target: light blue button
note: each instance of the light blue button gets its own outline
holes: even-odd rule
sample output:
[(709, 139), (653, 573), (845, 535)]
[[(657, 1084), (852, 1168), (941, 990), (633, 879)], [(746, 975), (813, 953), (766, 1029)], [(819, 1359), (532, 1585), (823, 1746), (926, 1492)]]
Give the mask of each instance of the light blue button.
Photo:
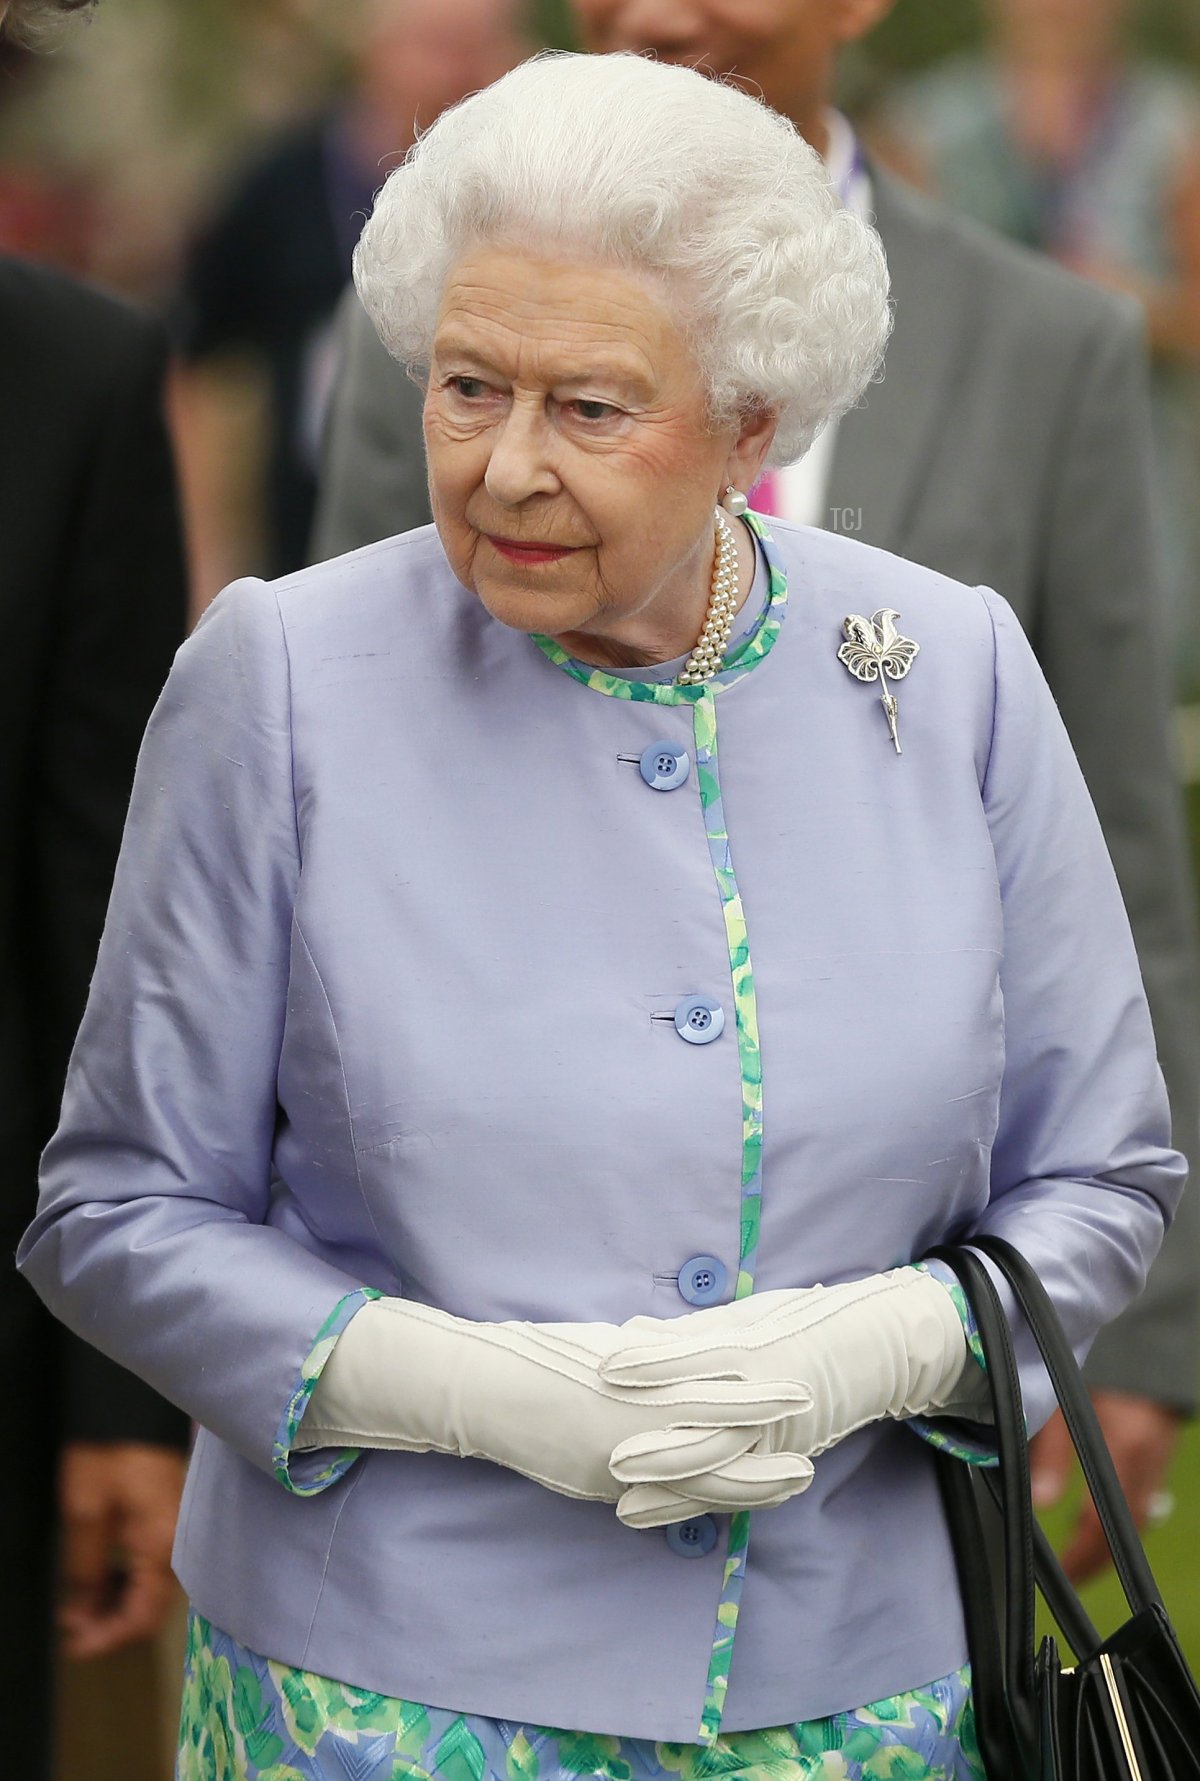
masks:
[(678, 1288), (685, 1301), (694, 1306), (702, 1306), (716, 1302), (724, 1293), (728, 1273), (721, 1259), (707, 1255), (700, 1255), (692, 1258), (681, 1267), (678, 1278)]
[(690, 772), (690, 756), (688, 751), (670, 742), (656, 742), (642, 752), (639, 763), (640, 774), (646, 784), (657, 791), (672, 791), (687, 782)]
[(665, 1531), (667, 1542), (672, 1551), (681, 1556), (692, 1558), (704, 1556), (711, 1552), (717, 1544), (718, 1532), (715, 1520), (709, 1514), (667, 1525)]
[(707, 1044), (717, 1039), (723, 1031), (725, 1020), (724, 1010), (719, 1002), (712, 997), (701, 995), (693, 995), (683, 999), (677, 1006), (674, 1013), (674, 1024), (679, 1035), (686, 1041), (693, 1044)]

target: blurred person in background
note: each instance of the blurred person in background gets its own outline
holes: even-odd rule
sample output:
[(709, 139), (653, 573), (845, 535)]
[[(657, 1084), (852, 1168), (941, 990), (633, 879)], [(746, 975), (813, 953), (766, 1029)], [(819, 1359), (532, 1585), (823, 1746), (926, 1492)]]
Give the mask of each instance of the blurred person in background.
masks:
[[(55, 1125), (67, 1063), (93, 969), (142, 731), (185, 629), (185, 573), (173, 468), (162, 411), (166, 350), (162, 330), (116, 302), (32, 263), (0, 255), (0, 595), (4, 640), (0, 661), (0, 948), (0, 1162), (8, 1267), (0, 1281), (0, 1357), (22, 1457), (0, 1471), (0, 1669), (14, 1706), (4, 1730), (4, 1771), (27, 1781), (49, 1777), (52, 1750), (52, 1625), (56, 1547), (63, 1588), (59, 1617), (68, 1657), (95, 1658), (158, 1632), (174, 1596), (169, 1562), (189, 1435), (189, 1421), (142, 1383), (54, 1324), (12, 1266), (11, 1257), (35, 1199), (38, 1154)], [(56, 16), (85, 7), (0, 1), (0, 29), (35, 43), (49, 34)]]
[[(196, 595), (201, 605), (249, 562), (276, 576), (304, 564), (311, 529), (320, 441), (336, 361), (332, 315), (349, 280), (352, 249), (389, 165), (446, 106), (489, 83), (529, 51), (520, 31), (520, 0), (362, 0), (350, 38), (349, 87), (339, 106), (290, 132), (239, 178), (193, 249), (179, 308), (179, 344), (189, 369), (178, 385), (177, 404)], [(218, 373), (231, 356), (248, 356), (266, 376), (265, 539), (257, 550), (240, 534), (236, 515), (247, 507), (238, 486), (256, 478), (253, 455), (231, 428), (227, 385)]]
[[(776, 471), (755, 502), (785, 517), (852, 534), (968, 583), (996, 587), (1016, 608), (1054, 691), (1101, 818), (1133, 925), (1172, 1104), (1176, 1145), (1197, 1154), (1200, 1030), (1194, 899), (1169, 730), (1169, 690), (1159, 641), (1144, 329), (1132, 302), (1094, 287), (921, 195), (870, 162), (847, 119), (830, 104), (839, 52), (890, 11), (890, 0), (573, 0), (581, 36), (592, 50), (650, 50), (662, 59), (735, 75), (790, 119), (822, 155), (844, 204), (875, 222), (889, 260), (896, 319), (882, 378), (857, 407), (826, 428), (800, 463)], [(1141, 1299), (1097, 1339), (1088, 1369), (1097, 1408), (1134, 1511), (1144, 1522), (1166, 1476), (1182, 1417), (1195, 1411), (1200, 1284), (1200, 1199), (1189, 1194)], [(428, 518), (420, 434), (421, 392), (387, 356), (359, 303), (344, 312), (344, 375), (334, 397), (315, 550), (348, 550)], [(1079, 1578), (1107, 1564), (1107, 1546), (1088, 1502), (1064, 1557)], [(1066, 1489), (1068, 1450), (1056, 1422), (1035, 1448), (1043, 1501)]]
[(899, 165), (954, 206), (1116, 291), (1136, 296), (1145, 311), (1154, 360), (1153, 403), (1158, 503), (1168, 616), (1178, 688), (1186, 697), (1200, 697), (1200, 471), (1198, 381), (1200, 362), (1200, 84), (1189, 72), (1135, 56), (1129, 40), (1133, 0), (990, 0), (984, 11), (990, 35), (984, 53), (953, 57), (910, 84), (888, 111), (888, 141), (900, 153)]

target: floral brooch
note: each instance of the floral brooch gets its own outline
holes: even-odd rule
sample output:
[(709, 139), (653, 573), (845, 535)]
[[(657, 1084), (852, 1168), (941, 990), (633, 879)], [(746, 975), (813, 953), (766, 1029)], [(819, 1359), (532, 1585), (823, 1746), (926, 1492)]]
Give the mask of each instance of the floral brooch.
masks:
[(900, 614), (887, 608), (876, 611), (870, 621), (859, 615), (851, 614), (842, 621), (845, 640), (838, 650), (838, 658), (855, 678), (866, 683), (880, 682), (881, 700), (896, 753), (902, 753), (898, 735), (898, 708), (896, 699), (888, 684), (888, 674), (897, 682), (907, 675), (919, 650), (919, 644), (898, 634), (895, 623)]

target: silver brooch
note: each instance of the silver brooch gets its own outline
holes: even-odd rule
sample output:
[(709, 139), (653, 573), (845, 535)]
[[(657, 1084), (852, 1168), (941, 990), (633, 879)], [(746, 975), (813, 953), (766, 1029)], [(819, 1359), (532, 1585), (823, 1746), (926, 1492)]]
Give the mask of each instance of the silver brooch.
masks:
[(888, 686), (887, 675), (898, 681), (907, 675), (919, 650), (918, 643), (899, 635), (894, 622), (900, 615), (892, 609), (877, 610), (870, 621), (858, 615), (848, 615), (843, 622), (844, 642), (838, 650), (838, 658), (856, 678), (867, 683), (881, 682), (881, 699), (896, 752), (902, 752), (898, 737), (898, 703)]

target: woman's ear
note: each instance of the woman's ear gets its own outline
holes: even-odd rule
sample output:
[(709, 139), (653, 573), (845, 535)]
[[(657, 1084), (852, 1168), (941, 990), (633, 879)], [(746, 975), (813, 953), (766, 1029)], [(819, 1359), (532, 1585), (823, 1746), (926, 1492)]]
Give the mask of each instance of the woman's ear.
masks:
[(761, 476), (778, 424), (778, 412), (770, 407), (752, 410), (743, 418), (742, 425), (727, 462), (727, 480), (732, 486), (748, 493)]

